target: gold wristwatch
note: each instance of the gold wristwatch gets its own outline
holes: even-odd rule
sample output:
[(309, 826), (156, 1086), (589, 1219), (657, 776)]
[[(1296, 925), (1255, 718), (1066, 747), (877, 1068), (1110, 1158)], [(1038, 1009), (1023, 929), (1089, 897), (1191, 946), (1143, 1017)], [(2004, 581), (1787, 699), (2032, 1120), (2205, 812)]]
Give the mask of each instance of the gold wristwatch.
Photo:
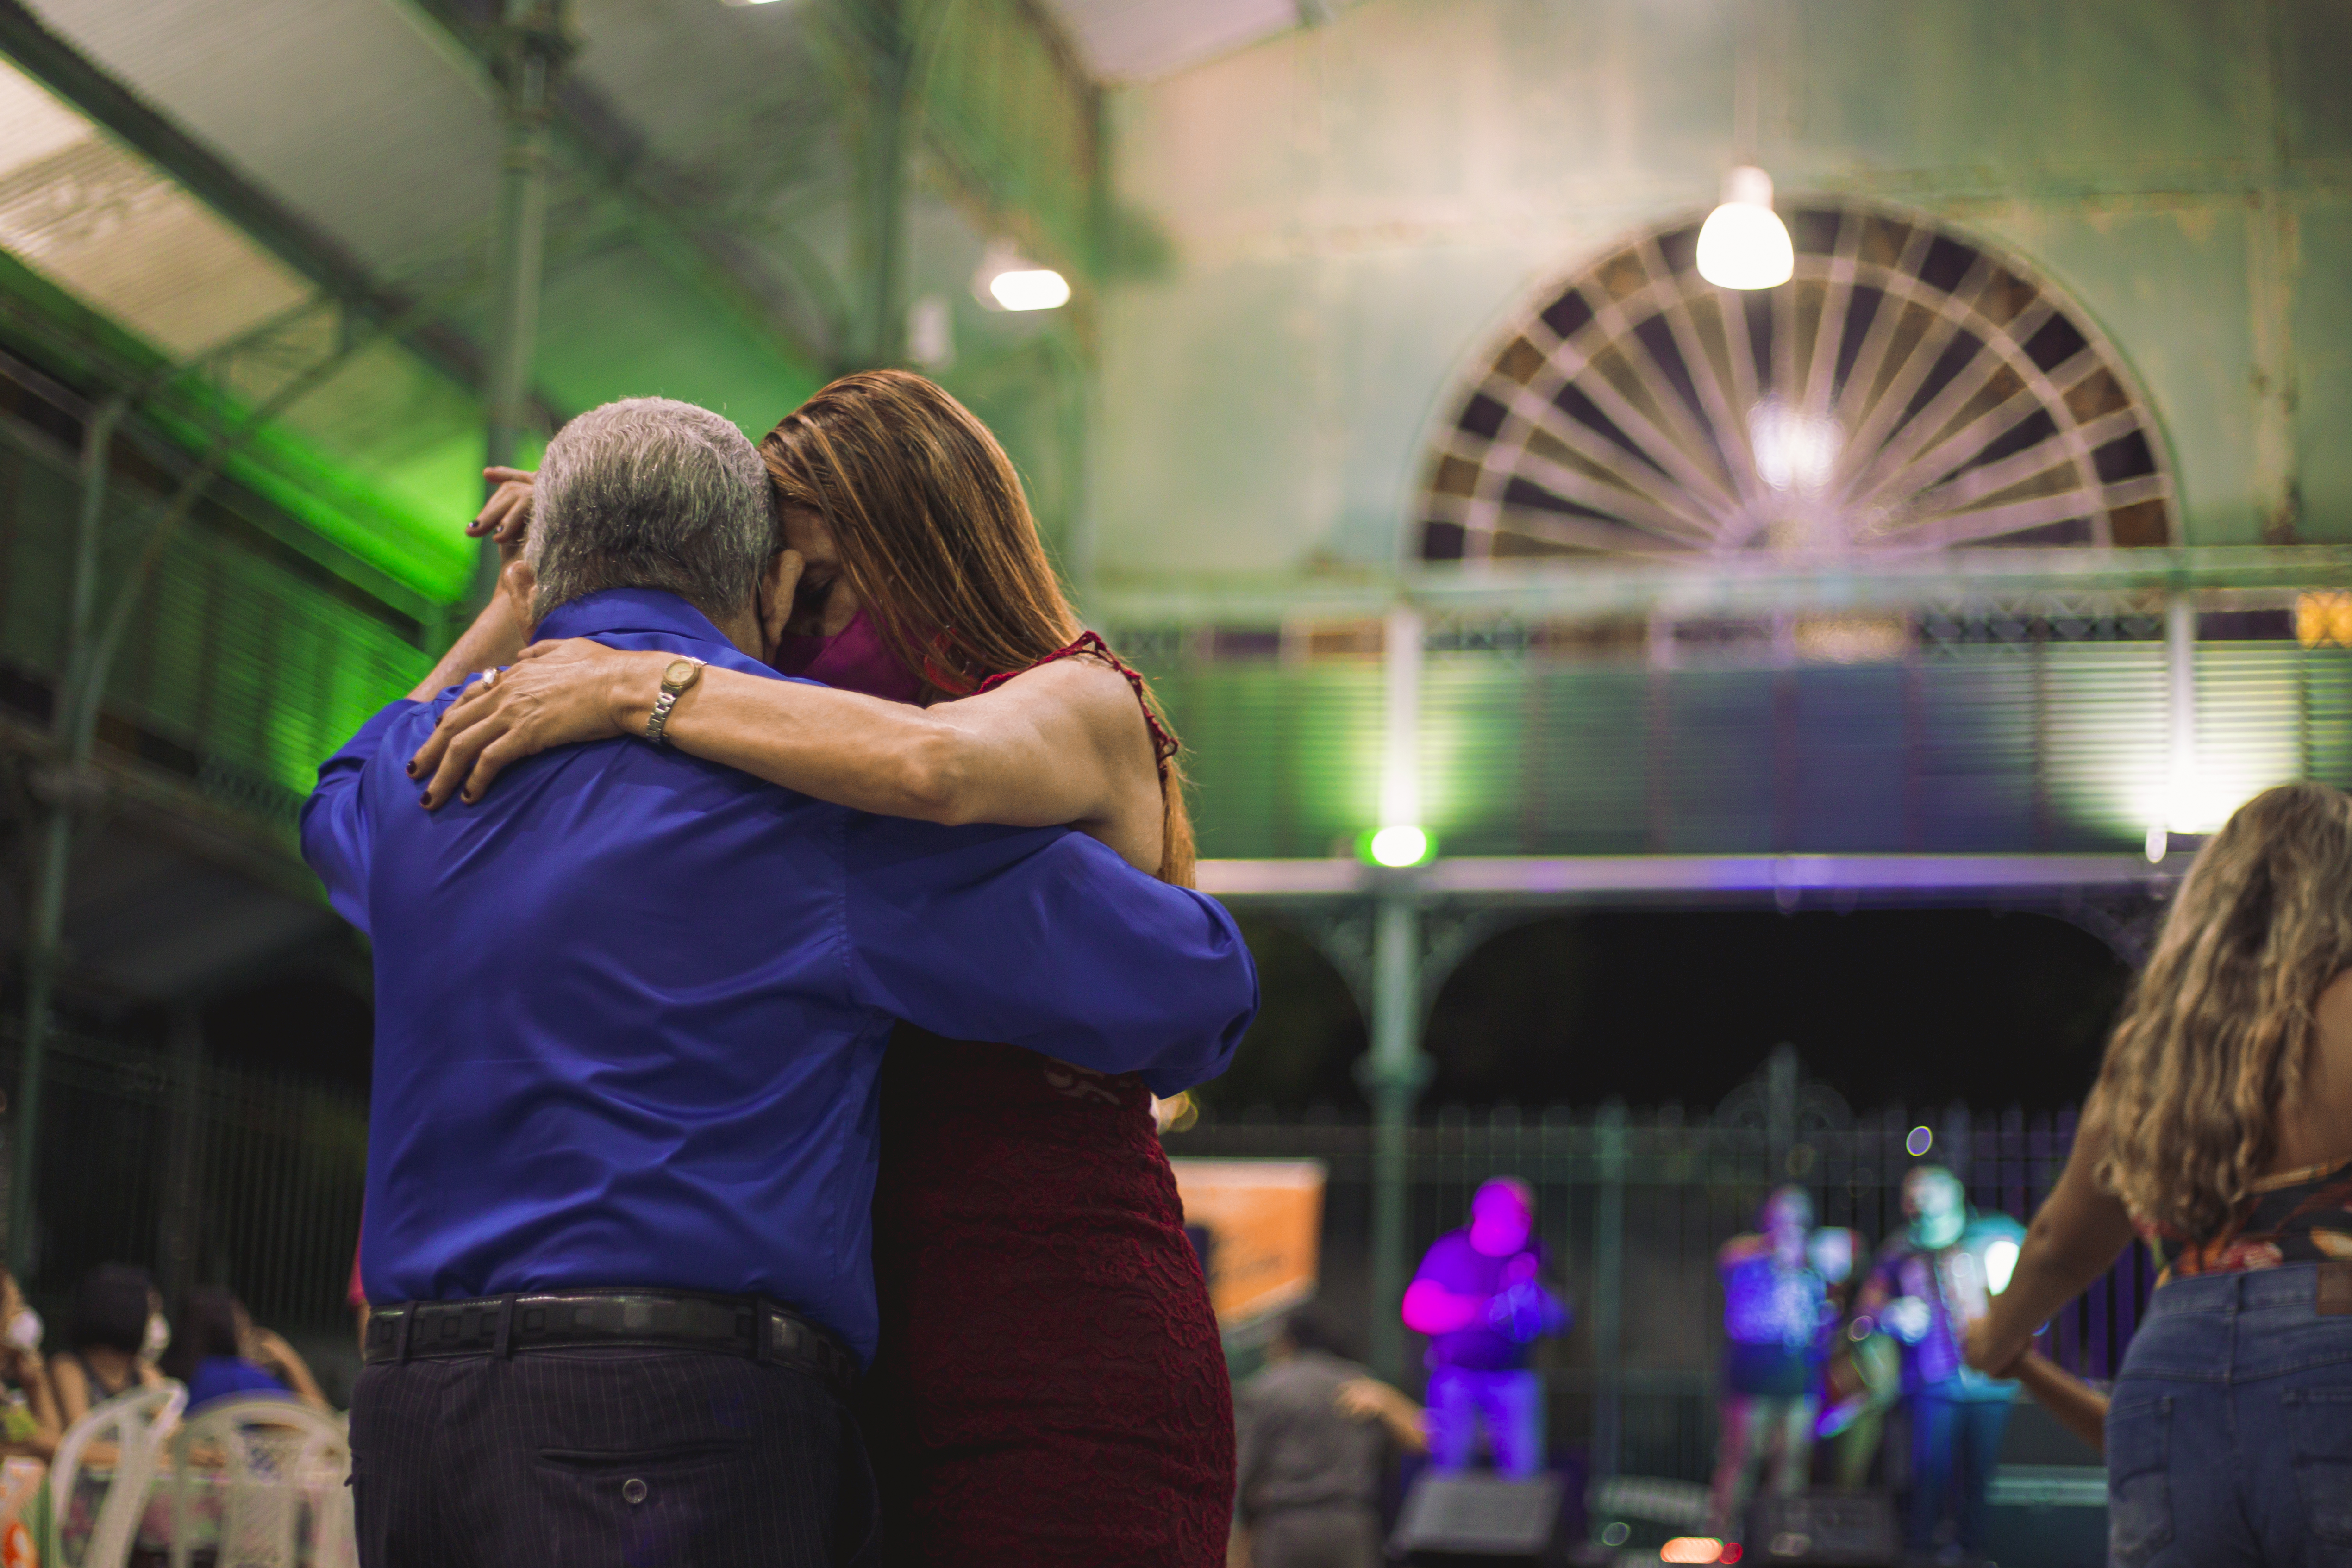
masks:
[(659, 693), (652, 707), (645, 730), (646, 738), (656, 746), (667, 744), (666, 728), (667, 720), (679, 697), (698, 681), (706, 661), (688, 657), (680, 657), (672, 661), (665, 670)]

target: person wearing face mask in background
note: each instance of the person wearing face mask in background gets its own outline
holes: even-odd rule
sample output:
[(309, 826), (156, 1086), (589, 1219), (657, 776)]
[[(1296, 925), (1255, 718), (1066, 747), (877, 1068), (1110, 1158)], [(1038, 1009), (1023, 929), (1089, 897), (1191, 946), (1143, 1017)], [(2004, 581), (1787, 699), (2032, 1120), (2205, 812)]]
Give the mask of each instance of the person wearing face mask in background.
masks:
[(110, 1262), (94, 1269), (79, 1283), (72, 1298), (68, 1348), (53, 1357), (49, 1368), (62, 1427), (68, 1428), (94, 1406), (137, 1387), (156, 1385), (163, 1380), (154, 1364), (170, 1341), (170, 1327), (163, 1313), (161, 1298), (144, 1270)]
[(13, 1274), (0, 1268), (0, 1455), (27, 1455), (46, 1460), (53, 1457), (63, 1428), (52, 1385), (39, 1350), (45, 1329), (39, 1315), (26, 1302)]
[[(1906, 1547), (1917, 1559), (1969, 1563), (1979, 1559), (1985, 1541), (1989, 1489), (2017, 1384), (1987, 1376), (1963, 1361), (1966, 1335), (2009, 1281), (2024, 1234), (2023, 1225), (2003, 1213), (1980, 1214), (1969, 1205), (1958, 1178), (1945, 1166), (1926, 1164), (1909, 1171), (1902, 1186), (1906, 1228), (1886, 1241), (1857, 1301), (1857, 1311), (1902, 1346), (1903, 1388), (1911, 1408), (1911, 1491), (1906, 1531)], [(1952, 1517), (1954, 1542), (1931, 1559), (1948, 1511)]]
[(1500, 1176), (1484, 1183), (1473, 1197), (1471, 1225), (1443, 1236), (1429, 1249), (1404, 1296), (1401, 1314), (1407, 1328), (1429, 1336), (1427, 1403), (1431, 1460), (1442, 1471), (1471, 1469), (1483, 1427), (1497, 1472), (1515, 1479), (1533, 1479), (1546, 1462), (1542, 1375), (1528, 1365), (1535, 1340), (1566, 1332), (1571, 1318), (1567, 1307), (1542, 1285), (1543, 1249), (1533, 1231), (1533, 1193), (1526, 1182)]

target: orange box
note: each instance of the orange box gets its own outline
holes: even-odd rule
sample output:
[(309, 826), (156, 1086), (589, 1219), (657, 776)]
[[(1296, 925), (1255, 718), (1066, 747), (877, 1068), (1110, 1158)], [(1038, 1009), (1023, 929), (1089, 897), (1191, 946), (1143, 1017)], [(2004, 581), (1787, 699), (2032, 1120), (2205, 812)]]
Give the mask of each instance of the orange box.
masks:
[(1205, 1231), (1210, 1294), (1223, 1332), (1229, 1334), (1264, 1322), (1312, 1298), (1318, 1283), (1320, 1225), (1328, 1170), (1321, 1160), (1180, 1159), (1171, 1159), (1188, 1228)]

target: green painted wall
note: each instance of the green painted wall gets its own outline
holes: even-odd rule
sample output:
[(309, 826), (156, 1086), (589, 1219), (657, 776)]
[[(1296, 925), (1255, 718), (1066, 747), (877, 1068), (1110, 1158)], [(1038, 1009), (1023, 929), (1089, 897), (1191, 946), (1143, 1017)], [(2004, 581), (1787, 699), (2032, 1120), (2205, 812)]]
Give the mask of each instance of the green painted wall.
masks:
[[(1092, 547), (1108, 580), (1386, 562), (1399, 555), (1428, 427), (1510, 306), (1584, 265), (1626, 231), (1709, 205), (1732, 155), (1733, 0), (1363, 0), (1326, 25), (1109, 98), (1114, 200), (1160, 226), (1172, 255), (1164, 269), (1105, 289)], [(2018, 254), (2074, 295), (2136, 368), (2168, 433), (2191, 543), (2352, 539), (2352, 459), (2335, 434), (2352, 416), (2352, 109), (2340, 79), (2352, 50), (2352, 0), (1756, 0), (1759, 156), (1785, 195), (1844, 193), (1913, 204)]]

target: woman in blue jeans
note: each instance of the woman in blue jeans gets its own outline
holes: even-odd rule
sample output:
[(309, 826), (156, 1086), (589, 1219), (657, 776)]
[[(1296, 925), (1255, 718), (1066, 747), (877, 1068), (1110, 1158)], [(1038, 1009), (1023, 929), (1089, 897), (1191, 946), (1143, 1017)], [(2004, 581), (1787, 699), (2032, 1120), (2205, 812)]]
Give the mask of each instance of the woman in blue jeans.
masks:
[(1969, 1359), (1985, 1372), (2009, 1372), (2050, 1314), (2106, 1270), (2137, 1233), (2158, 1250), (2165, 1270), (2111, 1396), (2106, 1425), (2111, 1563), (2119, 1568), (2352, 1568), (2352, 796), (2315, 783), (2267, 789), (2240, 809), (2193, 863), (2113, 1038), (2062, 1181), (2035, 1218), (2010, 1284), (1969, 1337)]

